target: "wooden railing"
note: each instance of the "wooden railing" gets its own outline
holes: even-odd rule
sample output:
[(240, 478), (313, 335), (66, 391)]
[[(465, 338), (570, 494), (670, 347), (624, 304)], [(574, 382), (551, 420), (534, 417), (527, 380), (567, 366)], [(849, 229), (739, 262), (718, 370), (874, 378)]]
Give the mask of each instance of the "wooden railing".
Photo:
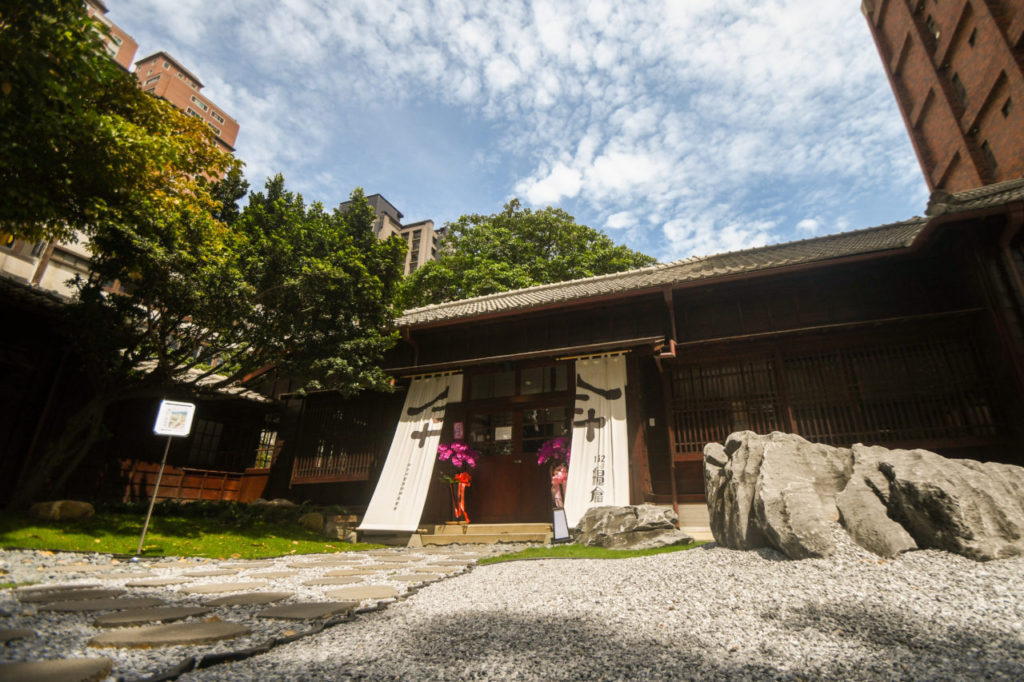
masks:
[(342, 452), (334, 454), (305, 457), (297, 457), (294, 461), (291, 481), (295, 484), (333, 482), (361, 481), (368, 480), (374, 461), (374, 454), (370, 452), (363, 452), (351, 453)]
[[(184, 501), (226, 501), (249, 502), (261, 496), (266, 483), (269, 469), (247, 469), (245, 473), (166, 466), (156, 496), (157, 501), (170, 499)], [(147, 500), (152, 497), (158, 474), (159, 463), (131, 460), (121, 460), (121, 467), (126, 483), (124, 501)]]

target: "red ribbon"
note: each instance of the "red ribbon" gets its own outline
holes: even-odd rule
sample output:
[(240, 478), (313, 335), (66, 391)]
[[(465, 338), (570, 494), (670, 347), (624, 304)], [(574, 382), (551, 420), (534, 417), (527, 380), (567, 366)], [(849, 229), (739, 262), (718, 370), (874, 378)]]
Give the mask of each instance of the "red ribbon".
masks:
[(465, 489), (470, 486), (471, 476), (466, 472), (459, 472), (454, 476), (454, 480), (458, 483), (458, 500), (455, 509), (455, 513), (456, 519), (463, 518), (467, 524), (470, 522), (468, 515), (465, 508)]

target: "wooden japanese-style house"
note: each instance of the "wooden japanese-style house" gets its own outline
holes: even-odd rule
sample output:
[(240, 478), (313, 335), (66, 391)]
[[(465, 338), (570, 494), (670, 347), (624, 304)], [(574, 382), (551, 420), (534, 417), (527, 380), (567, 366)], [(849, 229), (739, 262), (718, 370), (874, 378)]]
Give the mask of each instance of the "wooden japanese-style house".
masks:
[[(930, 449), (945, 455), (1024, 463), (1024, 179), (951, 195), (933, 194), (926, 217), (845, 233), (664, 264), (628, 272), (542, 286), (409, 310), (396, 321), (403, 338), (386, 363), (400, 387), (418, 377), (458, 375), (438, 429), (440, 442), (461, 438), (482, 454), (474, 474), (467, 512), (473, 522), (551, 521), (550, 470), (537, 466), (535, 452), (545, 439), (582, 429), (586, 422), (578, 384), (580, 359), (613, 355), (624, 358), (625, 436), (629, 502), (703, 501), (702, 449), (738, 430), (795, 432), (810, 440), (838, 445), (857, 443)], [(367, 449), (366, 484), (353, 494), (367, 496), (381, 468), (394, 427), (396, 404), (377, 412), (384, 443)], [(450, 502), (447, 486), (433, 481), (423, 506), (421, 523), (446, 521)], [(324, 486), (332, 475), (317, 477), (315, 445), (311, 451), (293, 450), (288, 466)], [(319, 458), (343, 477), (347, 455), (341, 436), (333, 458)], [(432, 434), (428, 420), (413, 438)], [(369, 498), (335, 499), (359, 506)], [(303, 437), (312, 444), (324, 441), (309, 431)]]

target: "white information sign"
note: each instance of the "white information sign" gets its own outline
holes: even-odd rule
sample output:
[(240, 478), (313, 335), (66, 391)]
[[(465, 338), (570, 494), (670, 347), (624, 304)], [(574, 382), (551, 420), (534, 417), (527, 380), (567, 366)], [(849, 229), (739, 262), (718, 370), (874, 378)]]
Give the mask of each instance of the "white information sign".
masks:
[(162, 400), (154, 427), (154, 433), (160, 435), (184, 437), (189, 435), (196, 407), (196, 404)]

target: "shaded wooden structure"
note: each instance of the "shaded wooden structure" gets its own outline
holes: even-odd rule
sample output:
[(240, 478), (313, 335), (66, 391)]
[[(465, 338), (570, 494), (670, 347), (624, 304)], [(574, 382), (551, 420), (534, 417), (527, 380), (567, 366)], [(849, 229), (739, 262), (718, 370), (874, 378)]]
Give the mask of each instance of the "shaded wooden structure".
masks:
[[(321, 498), (356, 507), (366, 504), (388, 448), (402, 400), (401, 388), (411, 377), (454, 371), (464, 374), (462, 401), (448, 405), (441, 442), (463, 438), (481, 453), (467, 507), (474, 522), (550, 521), (549, 470), (536, 464), (536, 449), (547, 439), (568, 432), (574, 404), (576, 358), (619, 352), (627, 356), (627, 420), (631, 501), (663, 503), (703, 501), (702, 449), (738, 430), (795, 432), (813, 441), (842, 445), (856, 443), (932, 449), (945, 455), (1024, 463), (1024, 179), (951, 195), (935, 194), (924, 217), (862, 230), (671, 263), (628, 272), (530, 288), (410, 310), (396, 321), (403, 339), (386, 360), (400, 391), (393, 397), (363, 396), (349, 402), (334, 396), (292, 397), (283, 430), (290, 433), (281, 460), (293, 491), (315, 489)], [(437, 480), (427, 499), (422, 523), (448, 520), (449, 488)]]

